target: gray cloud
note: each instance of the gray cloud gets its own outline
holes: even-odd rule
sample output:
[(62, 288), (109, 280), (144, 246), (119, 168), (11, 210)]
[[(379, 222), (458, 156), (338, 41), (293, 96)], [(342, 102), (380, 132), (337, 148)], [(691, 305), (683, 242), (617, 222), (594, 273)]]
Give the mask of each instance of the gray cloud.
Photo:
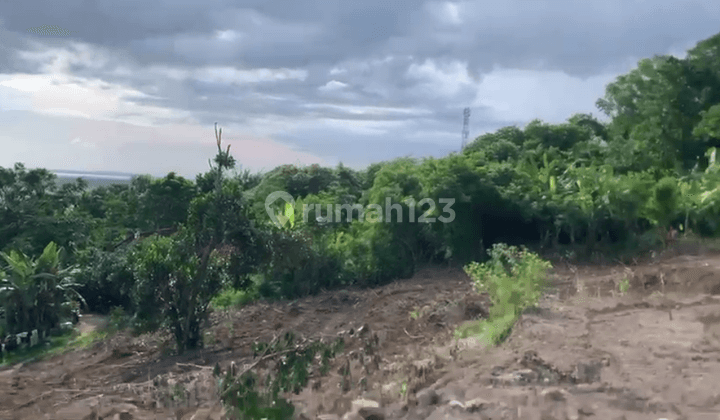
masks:
[[(597, 112), (594, 103), (610, 80), (631, 68), (640, 58), (669, 53), (678, 54), (717, 31), (720, 10), (712, 0), (647, 2), (616, 0), (573, 2), (564, 0), (487, 2), (395, 1), (242, 1), (219, 0), (63, 1), (40, 0), (0, 4), (0, 107), (37, 113), (82, 116), (107, 122), (100, 130), (108, 130), (112, 121), (161, 127), (165, 124), (190, 124), (208, 130), (216, 120), (242, 138), (261, 138), (286, 149), (269, 148), (278, 156), (297, 156), (310, 160), (369, 162), (406, 154), (407, 150), (435, 156), (459, 148), (463, 107), (472, 107), (470, 137), (511, 124), (523, 124), (537, 117), (559, 123), (575, 112)], [(57, 36), (27, 32), (42, 26), (63, 28)], [(120, 142), (106, 149), (98, 142), (98, 150), (120, 150)], [(177, 146), (173, 154), (194, 148)], [(189, 150), (184, 160), (197, 155)], [(114, 142), (127, 141), (110, 135)]]

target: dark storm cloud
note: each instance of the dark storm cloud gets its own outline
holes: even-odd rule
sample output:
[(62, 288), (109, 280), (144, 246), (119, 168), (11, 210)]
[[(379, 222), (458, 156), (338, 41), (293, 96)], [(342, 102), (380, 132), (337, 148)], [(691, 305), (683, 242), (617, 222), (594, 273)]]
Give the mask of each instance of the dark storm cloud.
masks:
[[(720, 9), (711, 1), (659, 1), (651, 2), (611, 0), (586, 2), (552, 1), (460, 2), (458, 6), (459, 23), (453, 24), (436, 18), (446, 12), (442, 3), (411, 1), (262, 1), (236, 2), (216, 0), (202, 2), (185, 0), (63, 1), (38, 0), (31, 2), (4, 2), (0, 6), (6, 29), (21, 33), (42, 23), (55, 25), (74, 32), (72, 37), (89, 43), (129, 49), (141, 62), (184, 63), (190, 65), (242, 61), (252, 67), (299, 66), (318, 61), (331, 63), (380, 51), (384, 54), (412, 54), (418, 59), (443, 56), (468, 59), (476, 67), (487, 70), (496, 64), (506, 67), (545, 67), (549, 69), (564, 69), (574, 74), (588, 76), (600, 68), (620, 62), (629, 56), (642, 57), (664, 52), (672, 46), (685, 44), (712, 35), (720, 18)], [(204, 38), (221, 28), (232, 28), (246, 34), (238, 46), (211, 44)]]
[[(714, 0), (642, 2), (638, 0), (455, 2), (412, 1), (264, 0), (242, 1), (218, 0), (64, 0), (0, 3), (0, 74), (63, 72), (89, 80), (101, 80), (135, 93), (124, 96), (149, 114), (161, 108), (173, 115), (186, 113), (203, 126), (219, 121), (259, 131), (319, 156), (351, 156), (358, 161), (382, 160), (402, 153), (406, 146), (434, 155), (458, 148), (464, 106), (472, 107), (471, 136), (509, 124), (522, 124), (540, 116), (557, 122), (570, 116), (575, 106), (591, 107), (606, 82), (642, 57), (681, 51), (719, 31), (720, 11)], [(137, 109), (117, 110), (117, 116), (140, 116)], [(10, 88), (0, 86), (0, 98), (10, 98)], [(55, 28), (55, 35), (42, 32), (36, 28)]]

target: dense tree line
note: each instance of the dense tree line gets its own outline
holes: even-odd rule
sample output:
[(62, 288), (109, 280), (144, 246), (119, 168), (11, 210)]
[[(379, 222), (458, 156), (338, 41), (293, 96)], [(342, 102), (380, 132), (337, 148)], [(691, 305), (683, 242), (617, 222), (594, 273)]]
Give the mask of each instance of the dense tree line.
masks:
[[(175, 334), (180, 350), (202, 345), (200, 326), (212, 297), (223, 289), (234, 288), (262, 296), (294, 297), (348, 284), (372, 285), (412, 275), (420, 264), (482, 260), (492, 243), (527, 244), (550, 250), (570, 247), (581, 255), (647, 248), (658, 241), (657, 228), (692, 229), (703, 237), (720, 235), (720, 168), (715, 151), (720, 145), (720, 34), (698, 43), (683, 59), (662, 55), (640, 61), (637, 67), (608, 85), (597, 105), (611, 120), (605, 123), (588, 114), (576, 114), (560, 125), (535, 120), (523, 127), (506, 127), (478, 137), (462, 151), (442, 158), (402, 159), (377, 163), (359, 171), (339, 165), (335, 168), (284, 165), (262, 175), (238, 170), (228, 148), (224, 150), (217, 132), (218, 153), (210, 170), (190, 181), (172, 172), (160, 179), (139, 175), (128, 185), (103, 186), (90, 190), (82, 179), (58, 187), (53, 174), (44, 169), (0, 168), (0, 247), (7, 263), (0, 292), (6, 318), (5, 331), (15, 332), (38, 323), (57, 324), (57, 317), (43, 315), (74, 297), (69, 291), (78, 291), (90, 310), (103, 312), (117, 306), (134, 315), (137, 327), (157, 328), (157, 320), (165, 320)], [(274, 191), (285, 191), (297, 198), (292, 223), (277, 227), (266, 215), (265, 198)], [(360, 219), (351, 206), (386, 208), (390, 204), (400, 209), (402, 221), (375, 223)], [(41, 303), (27, 290), (51, 278), (44, 274), (54, 274), (52, 288)], [(326, 205), (344, 204), (340, 220), (324, 221)], [(453, 222), (443, 223), (443, 199), (452, 199)], [(408, 223), (409, 217), (423, 215), (437, 219), (434, 223)], [(31, 256), (38, 255), (52, 264), (35, 263)], [(277, 212), (288, 212), (278, 201)], [(17, 296), (27, 296), (21, 308)]]

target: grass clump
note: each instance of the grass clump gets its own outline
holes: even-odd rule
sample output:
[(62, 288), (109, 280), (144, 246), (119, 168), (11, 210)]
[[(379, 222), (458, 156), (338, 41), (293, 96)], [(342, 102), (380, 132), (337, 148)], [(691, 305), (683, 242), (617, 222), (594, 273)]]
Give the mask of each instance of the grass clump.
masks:
[(519, 248), (502, 244), (495, 244), (488, 252), (491, 258), (487, 263), (481, 263), (473, 262), (464, 267), (465, 272), (470, 276), (474, 283), (476, 290), (480, 293), (485, 292), (489, 294), (492, 304), (487, 319), (465, 323), (456, 330), (456, 337), (463, 338), (473, 336), (490, 345), (495, 345), (503, 341), (507, 337), (524, 310), (537, 304), (547, 280), (547, 271), (553, 267), (549, 262), (542, 259), (536, 254), (530, 252), (525, 248)]
[(50, 337), (44, 344), (33, 347), (25, 348), (5, 353), (0, 360), (0, 366), (8, 366), (22, 362), (26, 363), (40, 361), (56, 355), (62, 354), (74, 350), (81, 350), (107, 338), (109, 335), (109, 331), (90, 331), (83, 333), (73, 330), (58, 336)]
[(246, 290), (241, 290), (229, 288), (222, 291), (210, 301), (213, 308), (221, 309), (240, 308), (258, 299), (258, 294), (254, 289)]

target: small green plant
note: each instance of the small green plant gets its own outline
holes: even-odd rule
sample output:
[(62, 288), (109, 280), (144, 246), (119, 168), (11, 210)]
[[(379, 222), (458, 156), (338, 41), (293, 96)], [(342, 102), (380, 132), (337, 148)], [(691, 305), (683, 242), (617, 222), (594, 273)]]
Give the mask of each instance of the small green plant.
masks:
[(294, 406), (281, 395), (290, 392), (297, 394), (305, 387), (314, 372), (324, 376), (330, 370), (330, 361), (344, 349), (344, 342), (341, 337), (331, 344), (315, 341), (309, 343), (301, 342), (290, 331), (270, 343), (256, 342), (252, 347), (256, 361), (253, 366), (270, 359), (276, 359), (273, 367), (262, 377), (249, 369), (233, 377), (230, 371), (223, 375), (217, 376), (221, 399), (231, 414), (240, 419), (264, 419), (283, 420), (293, 418)]
[(111, 310), (110, 314), (110, 318), (108, 327), (109, 331), (113, 332), (120, 331), (126, 328), (130, 325), (130, 318), (122, 307), (116, 307)]
[(411, 319), (416, 320), (420, 317), (420, 311), (418, 310), (414, 310), (410, 312), (410, 315)]
[(214, 308), (223, 309), (236, 308), (240, 308), (258, 298), (258, 293), (254, 290), (238, 290), (230, 288), (222, 291), (215, 297), (212, 299), (211, 304)]
[(492, 249), (488, 251), (492, 259), (485, 263), (472, 262), (465, 267), (466, 273), (471, 277), (478, 292), (487, 292), (493, 305), (490, 309), (488, 319), (465, 324), (456, 331), (456, 335), (463, 338), (473, 335), (483, 339), (493, 346), (505, 339), (525, 309), (537, 304), (547, 279), (547, 271), (552, 268), (551, 264), (525, 249), (503, 244), (494, 244)]
[(184, 385), (180, 383), (176, 383), (172, 388), (171, 392), (171, 396), (173, 401), (182, 402), (184, 402), (186, 398), (186, 390)]
[(626, 276), (619, 284), (619, 289), (620, 293), (624, 295), (628, 291), (630, 287), (630, 283), (628, 278)]
[(401, 385), (400, 394), (401, 397), (404, 398), (406, 397), (408, 388), (407, 380), (404, 380)]

